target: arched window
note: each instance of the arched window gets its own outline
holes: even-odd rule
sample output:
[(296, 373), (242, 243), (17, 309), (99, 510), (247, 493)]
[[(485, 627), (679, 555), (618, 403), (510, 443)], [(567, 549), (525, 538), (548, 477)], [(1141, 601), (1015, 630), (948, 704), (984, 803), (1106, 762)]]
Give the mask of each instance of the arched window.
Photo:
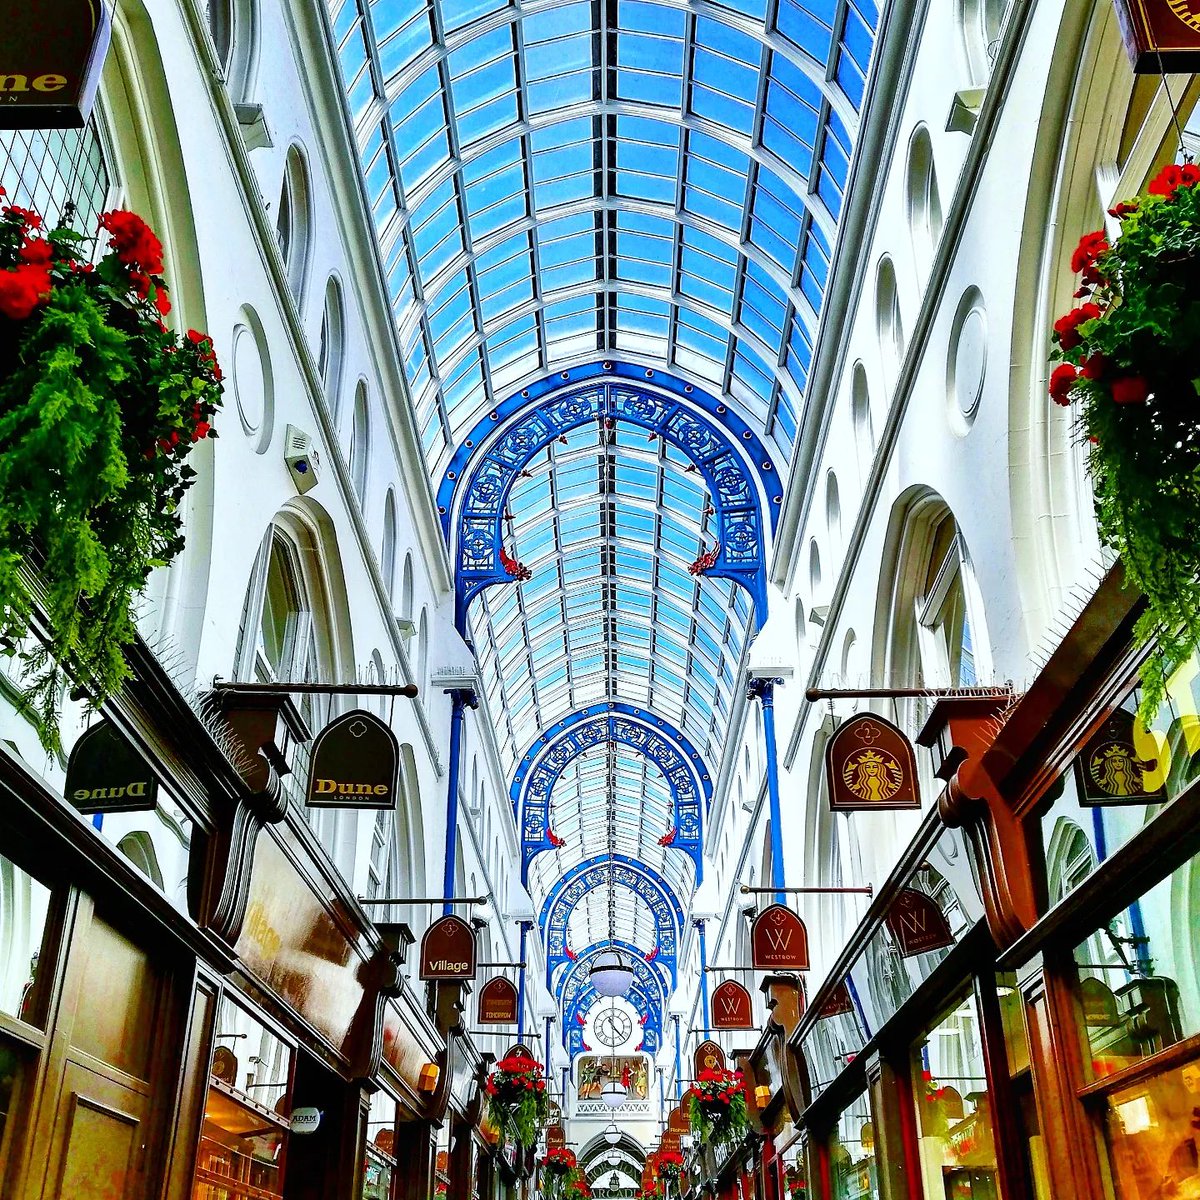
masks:
[(394, 491), (389, 488), (385, 500), (383, 539), (381, 559), (381, 568), (385, 586), (389, 600), (394, 604), (395, 596), (396, 520), (396, 511)]
[(418, 626), (417, 670), (416, 679), (420, 687), (425, 688), (428, 663), (428, 618), (426, 609), (422, 609)]
[(958, 18), (963, 46), (972, 80), (977, 85), (983, 86), (990, 77), (1004, 16), (1010, 0), (959, 0)]
[(926, 126), (919, 126), (910, 143), (907, 178), (907, 210), (915, 257), (919, 271), (925, 275), (928, 271), (942, 230), (943, 218), (930, 135)]
[(876, 293), (876, 317), (877, 333), (886, 374), (890, 380), (894, 380), (904, 356), (904, 338), (900, 308), (896, 273), (892, 261), (888, 258), (883, 258), (878, 269)]
[(360, 381), (355, 392), (349, 456), (349, 470), (352, 483), (361, 508), (365, 508), (368, 471), (369, 445), (369, 418), (365, 383)]
[(160, 889), (164, 889), (164, 880), (150, 833), (143, 831), (134, 831), (124, 835), (117, 844), (117, 849), (127, 857), (139, 871), (154, 883)]
[(401, 592), (398, 616), (402, 619), (412, 622), (413, 616), (413, 598), (414, 590), (412, 553), (406, 552), (402, 573)]
[(246, 99), (251, 89), (257, 40), (258, 11), (255, 0), (208, 0), (207, 9), (208, 26), (220, 69), (231, 97), (235, 103)]
[(342, 368), (344, 349), (344, 315), (340, 285), (332, 276), (327, 283), (318, 344), (318, 367), (328, 410), (336, 423), (339, 406)]
[(924, 681), (933, 686), (968, 686), (977, 683), (974, 641), (964, 582), (966, 563), (965, 549), (952, 516), (947, 513), (934, 529), (922, 587), (916, 602), (916, 616), (921, 638), (921, 668)]
[(840, 493), (836, 475), (832, 470), (827, 473), (826, 490), (826, 520), (831, 545), (836, 546), (840, 545), (841, 535), (841, 521), (842, 517), (840, 501)]
[(822, 573), (819, 550), (816, 540), (812, 539), (810, 543), (809, 556), (809, 573), (810, 591), (815, 605), (819, 596), (822, 580)]
[(852, 378), (851, 415), (856, 453), (860, 468), (861, 475), (864, 480), (869, 472), (874, 458), (875, 442), (871, 409), (866, 373), (864, 365), (860, 362), (855, 365)]
[(309, 250), (311, 223), (311, 199), (307, 170), (300, 150), (294, 146), (288, 151), (276, 215), (276, 239), (285, 266), (289, 288), (298, 306), (302, 303)]
[[(315, 538), (305, 525), (273, 523), (263, 540), (247, 590), (236, 651), (235, 678), (271, 682), (295, 680), (317, 681), (333, 677), (335, 653), (331, 613), (320, 565), (321, 558)], [(312, 730), (322, 728), (328, 717), (327, 697), (303, 696), (298, 707)]]

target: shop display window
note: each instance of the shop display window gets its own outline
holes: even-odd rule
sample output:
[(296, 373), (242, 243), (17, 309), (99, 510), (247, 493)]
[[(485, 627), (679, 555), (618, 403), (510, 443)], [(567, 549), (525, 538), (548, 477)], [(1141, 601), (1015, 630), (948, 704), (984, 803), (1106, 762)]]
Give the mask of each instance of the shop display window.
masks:
[(214, 1052), (198, 1154), (193, 1200), (274, 1200), (282, 1194), (289, 1121), (293, 1056), (291, 1048), (240, 1005), (225, 997), (219, 1005), (214, 1033)]
[(391, 1200), (397, 1165), (395, 1156), (398, 1103), (386, 1092), (380, 1091), (372, 1094), (367, 1126), (367, 1141), (362, 1196), (364, 1200)]
[(1194, 1056), (1131, 1086), (1113, 1092), (1107, 1096), (1106, 1133), (1114, 1184), (1120, 1200), (1200, 1200), (1200, 1056)]
[(830, 1166), (834, 1200), (879, 1200), (880, 1194), (875, 1149), (874, 1125), (868, 1096), (864, 1093), (839, 1117), (830, 1145)]
[(33, 1024), (40, 1024), (39, 1014), (35, 1012), (34, 983), (48, 919), (51, 891), (7, 858), (0, 856), (0, 1013)]
[(940, 1019), (913, 1048), (911, 1062), (923, 1190), (926, 1200), (999, 1200), (992, 1106), (985, 1070), (980, 1024), (974, 998), (968, 995)]
[(1141, 694), (1135, 688), (1089, 738), (1047, 796), (1047, 807), (1040, 822), (1046, 867), (1048, 906), (1058, 903), (1094, 871), (1099, 864), (1129, 842), (1168, 803), (1183, 793), (1200, 775), (1200, 657), (1182, 666), (1168, 683), (1168, 696), (1148, 728), (1135, 714)]
[(1078, 974), (1078, 1009), (1085, 1063), (1093, 1080), (1102, 1080), (1200, 1034), (1200, 946), (1192, 923), (1180, 915), (1200, 913), (1200, 858), (1193, 858), (1142, 895), (1136, 902), (1103, 924), (1073, 950)]

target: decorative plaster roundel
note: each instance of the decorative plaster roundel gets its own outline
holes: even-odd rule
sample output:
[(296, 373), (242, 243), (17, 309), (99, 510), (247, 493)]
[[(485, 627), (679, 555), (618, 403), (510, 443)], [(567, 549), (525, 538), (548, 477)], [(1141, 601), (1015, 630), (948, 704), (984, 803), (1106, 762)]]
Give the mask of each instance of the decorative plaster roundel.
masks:
[(981, 294), (972, 287), (961, 299), (952, 329), (948, 357), (948, 398), (951, 422), (957, 433), (965, 434), (975, 419), (982, 395), (986, 375), (988, 344), (986, 316)]
[(243, 321), (234, 328), (232, 343), (231, 391), (236, 402), (239, 419), (246, 434), (254, 440), (256, 453), (264, 453), (270, 443), (273, 421), (273, 379), (264, 335), (256, 314), (250, 308), (243, 308), (242, 313)]

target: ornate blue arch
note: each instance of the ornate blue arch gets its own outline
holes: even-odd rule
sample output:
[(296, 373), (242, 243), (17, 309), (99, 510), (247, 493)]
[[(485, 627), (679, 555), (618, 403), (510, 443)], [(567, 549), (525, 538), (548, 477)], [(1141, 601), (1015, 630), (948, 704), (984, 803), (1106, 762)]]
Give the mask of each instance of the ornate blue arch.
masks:
[[(651, 868), (624, 855), (614, 855), (612, 869), (615, 885), (633, 891), (650, 908), (655, 920), (659, 958), (674, 978), (679, 936), (683, 924), (683, 913), (678, 899), (668, 884)], [(565, 958), (567, 926), (572, 912), (588, 892), (607, 883), (610, 874), (607, 855), (597, 855), (574, 866), (558, 880), (547, 895), (539, 915), (539, 928), (545, 940), (547, 961)]]
[[(581, 1019), (601, 997), (590, 980), (586, 968), (590, 960), (606, 948), (609, 943), (603, 942), (590, 947), (582, 953), (563, 978), (560, 999), (563, 1022), (564, 1045), (572, 1057), (584, 1051)], [(666, 994), (663, 980), (644, 959), (639, 960), (636, 948), (620, 940), (616, 943), (634, 957), (634, 981), (626, 998), (644, 1019), (642, 1049), (654, 1055), (661, 1046), (663, 1016)], [(603, 1053), (603, 1047), (593, 1047), (594, 1051)]]
[(702, 805), (705, 812), (712, 797), (712, 778), (694, 745), (677, 728), (654, 714), (626, 703), (602, 702), (571, 714), (541, 734), (519, 764), (509, 791), (522, 828), (522, 883), (527, 882), (529, 863), (538, 852), (554, 848), (548, 838), (550, 798), (554, 787), (570, 762), (589, 748), (610, 741), (630, 746), (660, 767), (673, 797), (676, 835), (671, 847), (691, 855), (695, 866), (697, 883), (702, 879)]
[[(636, 946), (619, 939), (610, 944), (606, 939), (581, 950), (575, 959), (567, 961), (566, 968), (549, 990), (557, 995), (564, 1008), (588, 985), (590, 968), (594, 960), (614, 945), (625, 951), (634, 975), (634, 981), (647, 996), (656, 997), (659, 1004), (665, 1003), (671, 984), (658, 967), (660, 960), (656, 959), (654, 963), (648, 962), (641, 951)], [(553, 970), (549, 976), (553, 980)]]
[[(730, 579), (747, 588), (754, 602), (754, 631), (767, 619), (766, 548), (768, 527), (773, 534), (781, 510), (783, 483), (760, 438), (742, 419), (710, 395), (667, 374), (618, 362), (606, 362), (573, 369), (510, 396), (473, 429), (454, 455), (438, 488), (437, 501), (444, 532), (456, 556), (456, 629), (466, 635), (469, 604), (484, 587), (510, 580), (501, 561), (505, 511), (512, 486), (533, 456), (557, 437), (591, 421), (632, 423), (674, 444), (690, 459), (707, 481), (715, 511), (719, 554), (707, 574)], [(761, 496), (766, 496), (766, 520)]]

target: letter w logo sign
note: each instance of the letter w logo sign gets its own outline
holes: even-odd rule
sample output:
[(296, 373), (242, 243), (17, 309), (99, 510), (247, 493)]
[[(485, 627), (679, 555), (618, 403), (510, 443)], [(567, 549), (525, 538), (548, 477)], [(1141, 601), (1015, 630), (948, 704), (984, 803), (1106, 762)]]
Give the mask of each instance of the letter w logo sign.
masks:
[(751, 932), (752, 964), (755, 970), (808, 970), (809, 956), (807, 931), (799, 916), (782, 904), (774, 904), (765, 909), (755, 919)]

